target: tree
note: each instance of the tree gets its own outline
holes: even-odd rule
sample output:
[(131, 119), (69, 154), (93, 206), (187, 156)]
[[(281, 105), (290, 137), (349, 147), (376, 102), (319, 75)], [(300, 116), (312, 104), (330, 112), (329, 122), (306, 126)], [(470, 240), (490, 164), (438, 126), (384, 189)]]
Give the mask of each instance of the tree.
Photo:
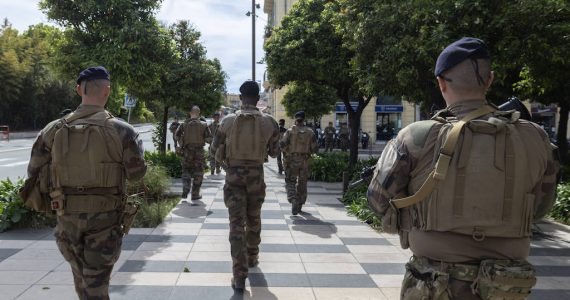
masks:
[(288, 86), (288, 90), (282, 99), (282, 103), (284, 106), (288, 117), (294, 117), (295, 113), (302, 110), (304, 111), (307, 119), (313, 119), (315, 125), (322, 116), (331, 112), (335, 105), (339, 100), (334, 90), (329, 87), (315, 84), (305, 81), (298, 82), (296, 81)]
[[(300, 0), (292, 8), (282, 21), (281, 26), (275, 30), (265, 45), (266, 57), (270, 79), (276, 86), (283, 86), (296, 81), (305, 81), (328, 87), (334, 90), (338, 98), (346, 105), (351, 132), (350, 139), (350, 154), (349, 165), (351, 169), (356, 164), (358, 157), (358, 134), (361, 116), (364, 109), (375, 95), (375, 93), (361, 89), (351, 71), (350, 63), (356, 53), (347, 47), (342, 35), (337, 32), (336, 16), (340, 13), (341, 7), (337, 1), (315, 0)], [(354, 109), (353, 103), (357, 104)]]

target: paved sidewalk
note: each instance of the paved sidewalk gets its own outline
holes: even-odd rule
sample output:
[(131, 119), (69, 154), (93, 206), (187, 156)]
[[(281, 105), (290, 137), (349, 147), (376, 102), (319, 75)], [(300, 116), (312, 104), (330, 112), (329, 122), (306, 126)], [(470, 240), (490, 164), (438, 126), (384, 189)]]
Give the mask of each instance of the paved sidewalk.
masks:
[[(304, 208), (305, 213), (298, 216), (290, 216), (291, 207), (286, 200), (283, 177), (276, 174), (276, 166), (273, 159), (266, 169), (267, 196), (262, 213), (262, 240), (259, 266), (251, 270), (246, 293), (242, 296), (234, 294), (229, 284), (231, 276), (231, 262), (228, 238), (228, 214), (223, 202), (223, 175), (206, 176), (203, 187), (203, 200), (195, 203), (181, 202), (158, 228), (134, 229), (124, 238), (123, 251), (111, 280), (111, 299), (198, 299), (202, 300), (233, 299), (398, 299), (404, 266), (411, 253), (401, 249), (396, 236), (377, 233), (351, 216), (347, 216), (344, 207), (338, 200), (341, 190), (340, 184), (309, 183), (309, 202)], [(57, 249), (50, 230), (16, 230), (0, 234), (0, 299), (76, 299), (70, 270)], [(570, 230), (565, 226), (543, 223), (538, 226), (547, 233), (535, 237), (530, 259), (536, 266), (540, 280), (530, 299), (570, 299)], [(176, 182), (173, 189), (181, 191), (181, 184)]]

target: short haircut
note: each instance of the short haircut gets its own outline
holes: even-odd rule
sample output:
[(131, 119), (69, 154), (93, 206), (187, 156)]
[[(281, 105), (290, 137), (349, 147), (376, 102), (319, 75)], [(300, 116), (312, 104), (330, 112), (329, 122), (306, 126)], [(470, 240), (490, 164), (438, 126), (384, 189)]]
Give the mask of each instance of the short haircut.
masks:
[(110, 81), (106, 79), (96, 79), (94, 80), (86, 80), (82, 81), (80, 86), (82, 91), (85, 95), (94, 96), (99, 96), (103, 94), (104, 88), (110, 85)]
[(486, 83), (489, 79), (491, 75), (491, 64), (489, 59), (467, 59), (465, 60), (444, 73), (442, 77), (447, 81), (449, 86), (455, 91), (463, 93), (476, 93), (485, 92), (486, 88)]

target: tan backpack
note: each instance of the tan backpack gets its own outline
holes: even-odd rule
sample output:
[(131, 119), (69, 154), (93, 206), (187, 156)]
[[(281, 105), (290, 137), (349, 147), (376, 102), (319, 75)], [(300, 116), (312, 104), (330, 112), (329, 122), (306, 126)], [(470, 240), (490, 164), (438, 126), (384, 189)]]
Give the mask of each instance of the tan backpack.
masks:
[(309, 128), (304, 126), (300, 127), (296, 125), (291, 128), (291, 138), (290, 136), (291, 142), (290, 147), (287, 152), (292, 153), (307, 154), (311, 154), (311, 148), (313, 136), (312, 130)]
[(267, 142), (264, 137), (261, 130), (262, 122), (262, 114), (258, 111), (238, 111), (231, 127), (227, 135), (225, 156), (227, 160), (239, 160), (252, 161), (258, 163), (263, 164), (266, 155), (267, 147)]
[(53, 187), (61, 190), (66, 194), (118, 194), (123, 191), (124, 177), (124, 168), (122, 164), (122, 146), (117, 136), (109, 133), (105, 127), (107, 121), (114, 117), (103, 111), (88, 115), (71, 114), (62, 120), (54, 136), (51, 152), (52, 158), (51, 166)]
[(205, 143), (205, 139), (204, 135), (205, 127), (203, 123), (198, 119), (193, 119), (185, 122), (182, 126), (184, 126), (183, 141), (183, 146), (192, 145), (203, 146)]
[[(517, 238), (530, 236), (535, 196), (534, 191), (530, 190), (527, 180), (529, 172), (534, 171), (529, 169), (527, 154), (524, 139), (535, 141), (538, 135), (522, 137), (521, 133), (529, 134), (533, 131), (520, 130), (522, 126), (515, 112), (507, 115), (486, 105), (458, 121), (453, 121), (443, 126), (435, 149), (442, 149), (435, 154), (433, 163), (434, 168), (424, 182), (412, 182), (411, 186), (418, 190), (414, 195), (404, 198), (391, 200), (391, 204), (397, 208), (411, 207), (415, 227), (425, 231), (442, 231), (470, 235), (476, 240), (483, 240), (486, 236), (494, 237)], [(486, 120), (477, 118), (493, 112), (493, 116)]]

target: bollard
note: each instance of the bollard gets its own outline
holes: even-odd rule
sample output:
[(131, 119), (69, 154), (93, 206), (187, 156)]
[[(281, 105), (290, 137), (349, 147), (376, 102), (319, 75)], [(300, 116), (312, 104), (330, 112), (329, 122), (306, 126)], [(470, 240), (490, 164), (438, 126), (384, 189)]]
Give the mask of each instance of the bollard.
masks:
[(171, 151), (171, 146), (169, 142), (167, 145), (167, 151)]

